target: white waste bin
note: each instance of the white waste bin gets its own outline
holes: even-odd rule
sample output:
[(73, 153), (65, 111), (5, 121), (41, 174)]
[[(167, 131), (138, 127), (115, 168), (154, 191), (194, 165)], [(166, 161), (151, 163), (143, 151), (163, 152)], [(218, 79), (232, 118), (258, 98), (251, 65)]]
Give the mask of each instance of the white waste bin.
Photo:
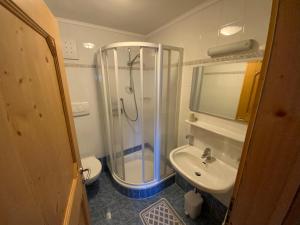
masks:
[(196, 193), (195, 191), (188, 191), (184, 196), (185, 200), (185, 204), (184, 206), (185, 210), (185, 214), (190, 216), (193, 219), (195, 219), (200, 215), (202, 207), (203, 201), (203, 199), (200, 193)]

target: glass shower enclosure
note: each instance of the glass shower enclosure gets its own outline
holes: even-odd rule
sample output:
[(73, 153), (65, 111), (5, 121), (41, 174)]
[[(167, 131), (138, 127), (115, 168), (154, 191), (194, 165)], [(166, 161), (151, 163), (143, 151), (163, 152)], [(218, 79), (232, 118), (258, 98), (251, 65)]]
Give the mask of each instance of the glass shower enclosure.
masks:
[(177, 147), (178, 125), (183, 49), (181, 48), (146, 42), (121, 42), (105, 46), (100, 49), (97, 57), (98, 65), (101, 69), (99, 77), (101, 90), (104, 127), (108, 165), (114, 180), (120, 184), (127, 187), (137, 189), (143, 189), (157, 184), (173, 174), (168, 158), (171, 150)]

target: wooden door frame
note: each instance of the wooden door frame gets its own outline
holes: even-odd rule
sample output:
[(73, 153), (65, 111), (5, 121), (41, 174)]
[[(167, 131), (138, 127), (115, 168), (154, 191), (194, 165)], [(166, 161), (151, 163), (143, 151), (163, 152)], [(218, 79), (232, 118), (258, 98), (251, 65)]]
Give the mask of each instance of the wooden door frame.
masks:
[[(26, 0), (0, 0), (0, 5), (5, 8), (25, 23), (43, 37), (44, 37), (48, 45), (54, 60), (58, 83), (63, 109), (65, 120), (70, 146), (72, 158), (73, 160), (74, 170), (73, 174), (75, 179), (72, 185), (69, 201), (74, 201), (75, 197), (77, 199), (83, 199), (80, 206), (68, 205), (65, 214), (65, 218), (64, 225), (75, 220), (72, 209), (74, 207), (81, 208), (84, 212), (84, 219), (87, 224), (91, 224), (88, 207), (85, 187), (82, 183), (82, 174), (80, 174), (81, 163), (75, 127), (72, 112), (71, 103), (65, 70), (63, 62), (64, 62), (61, 49), (62, 49), (60, 39), (58, 25), (55, 18), (50, 11), (45, 3), (41, 0), (36, 1)], [(73, 186), (79, 186), (79, 189), (73, 188)], [(80, 201), (75, 201), (77, 203)]]
[[(266, 48), (258, 90), (254, 105), (255, 110), (251, 116), (233, 194), (225, 224), (230, 225), (267, 225), (292, 224), (296, 221), (300, 223), (300, 199), (299, 195), (300, 173), (300, 63), (295, 63), (296, 59), (300, 60), (300, 50), (299, 46), (300, 38), (300, 4), (299, 0), (273, 0), (272, 11)], [(279, 144), (275, 147), (273, 143)]]

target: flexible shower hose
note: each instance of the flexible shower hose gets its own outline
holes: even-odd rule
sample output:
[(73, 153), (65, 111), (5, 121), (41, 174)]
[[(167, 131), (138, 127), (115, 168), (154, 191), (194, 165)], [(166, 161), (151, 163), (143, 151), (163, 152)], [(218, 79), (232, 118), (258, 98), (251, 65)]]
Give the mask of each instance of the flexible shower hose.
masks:
[(125, 106), (123, 98), (120, 98), (121, 103), (122, 105), (122, 109), (126, 118), (133, 122), (137, 121), (139, 116), (138, 111), (137, 103), (136, 98), (136, 96), (134, 84), (132, 77), (132, 64), (130, 67), (130, 83), (132, 87), (133, 94), (135, 107), (136, 113), (136, 115), (134, 119), (131, 118), (127, 113), (125, 109)]

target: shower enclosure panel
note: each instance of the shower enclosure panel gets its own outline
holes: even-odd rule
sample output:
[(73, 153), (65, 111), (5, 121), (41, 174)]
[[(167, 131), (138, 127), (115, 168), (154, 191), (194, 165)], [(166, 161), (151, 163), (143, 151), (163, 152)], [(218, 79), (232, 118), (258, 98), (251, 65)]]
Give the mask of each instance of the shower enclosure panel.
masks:
[(107, 136), (109, 158), (108, 156), (109, 167), (114, 179), (123, 185), (135, 188), (144, 188), (148, 185), (152, 186), (171, 174), (173, 171), (169, 165), (168, 157), (170, 150), (177, 146), (177, 138), (179, 106), (179, 101), (182, 61), (182, 49), (158, 44), (143, 42), (123, 42), (109, 45), (101, 48), (99, 54), (101, 61), (102, 73), (101, 71), (100, 79), (104, 97), (104, 102), (103, 106), (105, 111), (106, 123), (105, 132)]
[(175, 47), (169, 46), (163, 46), (163, 65), (161, 81), (162, 90), (161, 97), (160, 123), (161, 137), (160, 143), (161, 165), (161, 176), (163, 177), (167, 176), (173, 172), (171, 165), (169, 161), (169, 155), (171, 150), (177, 148), (178, 130), (179, 111), (180, 103), (181, 77), (182, 69), (182, 50)]
[(103, 68), (106, 75), (102, 77), (105, 97), (106, 102), (105, 103), (106, 117), (107, 117), (105, 121), (107, 122), (106, 127), (107, 131), (108, 143), (110, 168), (116, 175), (122, 179), (125, 179), (125, 174), (123, 152), (124, 147), (123, 142), (122, 125), (120, 112), (119, 89), (118, 90), (119, 83), (119, 79), (118, 62), (117, 53), (115, 49), (110, 49), (103, 54), (102, 61)]

